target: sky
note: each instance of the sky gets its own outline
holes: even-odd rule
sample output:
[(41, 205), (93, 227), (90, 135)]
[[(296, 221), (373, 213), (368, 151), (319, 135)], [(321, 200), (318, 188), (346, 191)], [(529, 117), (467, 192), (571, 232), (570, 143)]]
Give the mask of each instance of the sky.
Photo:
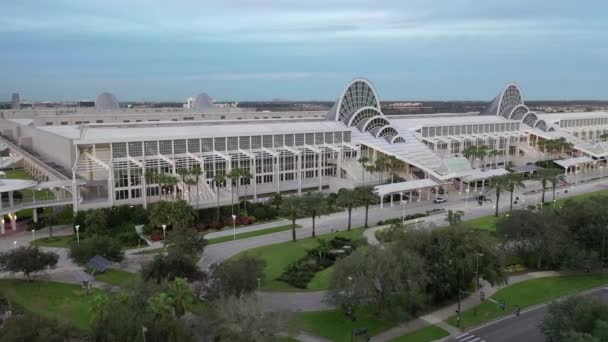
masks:
[(335, 100), (350, 79), (363, 76), (374, 83), (382, 100), (491, 100), (509, 82), (519, 82), (526, 98), (539, 100), (608, 99), (608, 1), (602, 0), (277, 0), (20, 0), (2, 2), (0, 17), (0, 101), (9, 100), (12, 92), (19, 91), (23, 98), (39, 101), (92, 99), (101, 91), (111, 91), (122, 101), (182, 101), (204, 91), (218, 101), (245, 100)]

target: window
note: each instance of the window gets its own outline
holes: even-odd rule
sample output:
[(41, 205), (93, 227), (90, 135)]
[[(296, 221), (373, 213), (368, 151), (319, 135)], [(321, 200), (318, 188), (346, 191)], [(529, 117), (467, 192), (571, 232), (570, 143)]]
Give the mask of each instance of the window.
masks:
[(188, 139), (188, 152), (195, 153), (201, 152), (200, 151), (200, 140), (198, 139)]
[(50, 126), (54, 125), (53, 124), (53, 122), (46, 122), (45, 125)]
[(253, 149), (257, 149), (261, 148), (261, 136), (252, 136), (251, 139), (251, 148)]
[(218, 151), (225, 151), (226, 149), (226, 138), (222, 137), (220, 138), (216, 138), (214, 139), (215, 145), (215, 150)]
[(202, 145), (202, 152), (212, 152), (213, 150), (213, 139), (211, 138), (203, 138), (201, 139)]
[(105, 121), (101, 120), (96, 120), (96, 123), (102, 123)]
[(128, 148), (129, 156), (138, 157), (142, 156), (142, 143), (140, 142), (129, 142), (128, 144)]
[(59, 124), (64, 125), (68, 125), (68, 122), (67, 121), (63, 121)]
[(145, 151), (145, 155), (147, 156), (156, 155), (158, 154), (158, 142), (156, 141), (146, 141), (144, 144)]
[(274, 147), (276, 148), (281, 147), (285, 144), (283, 144), (284, 136), (282, 135), (274, 135)]
[(170, 140), (161, 140), (163, 141), (159, 141), (159, 146), (160, 154), (165, 155), (170, 155), (173, 153), (172, 146), (172, 141)]
[(238, 150), (238, 137), (228, 137), (228, 141), (227, 146), (230, 151)]
[(112, 143), (112, 157), (115, 158), (122, 158), (127, 157), (126, 143)]
[(240, 137), (239, 138), (239, 147), (242, 149), (250, 149), (250, 137), (248, 136), (242, 136)]
[(263, 147), (268, 148), (272, 148), (273, 140), (272, 141), (273, 137), (272, 135), (264, 135), (263, 138)]
[(182, 154), (186, 153), (186, 140), (184, 139), (180, 139), (178, 140), (174, 140), (174, 154)]

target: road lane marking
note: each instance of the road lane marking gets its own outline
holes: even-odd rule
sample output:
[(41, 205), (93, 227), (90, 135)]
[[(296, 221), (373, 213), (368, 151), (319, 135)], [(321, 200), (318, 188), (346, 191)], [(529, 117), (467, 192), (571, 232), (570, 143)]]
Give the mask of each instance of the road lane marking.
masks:
[(469, 341), (471, 342), (475, 342), (481, 339), (479, 338), (474, 338), (476, 339)]
[(469, 333), (465, 333), (461, 335), (456, 337), (456, 339), (459, 339), (468, 335), (471, 335)]
[(462, 342), (472, 339), (470, 338), (475, 338), (475, 335), (471, 335), (462, 339), (459, 340)]

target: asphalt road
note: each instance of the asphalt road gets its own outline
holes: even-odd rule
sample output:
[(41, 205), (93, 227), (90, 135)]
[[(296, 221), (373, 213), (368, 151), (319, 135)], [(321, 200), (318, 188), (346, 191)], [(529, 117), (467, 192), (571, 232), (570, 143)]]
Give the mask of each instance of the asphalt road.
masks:
[[(447, 340), (449, 342), (510, 342), (514, 341), (529, 342), (541, 342), (545, 341), (544, 337), (540, 329), (540, 326), (547, 311), (547, 304), (521, 311), (520, 316), (511, 315), (476, 328), (470, 330), (462, 334)], [(587, 294), (598, 300), (608, 303), (608, 288), (603, 288)]]

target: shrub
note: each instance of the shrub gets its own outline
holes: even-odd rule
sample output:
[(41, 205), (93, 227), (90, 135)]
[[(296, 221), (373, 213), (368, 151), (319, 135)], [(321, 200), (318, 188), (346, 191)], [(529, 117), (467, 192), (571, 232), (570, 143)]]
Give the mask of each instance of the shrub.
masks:
[(116, 236), (119, 241), (125, 246), (134, 246), (138, 245), (140, 238), (139, 234), (132, 228), (131, 229), (122, 231)]
[(224, 226), (225, 225), (221, 222), (214, 221), (210, 223), (209, 222), (208, 227), (207, 225), (208, 229), (219, 230), (221, 230)]
[(2, 327), (2, 333), (0, 336), (2, 341), (17, 341), (40, 342), (61, 342), (71, 340), (73, 337), (66, 325), (62, 323), (44, 319), (38, 316), (34, 316), (29, 314), (12, 316), (7, 318)]
[(234, 295), (238, 297), (244, 294), (252, 292), (257, 288), (257, 279), (263, 279), (266, 262), (258, 256), (245, 255), (236, 259), (229, 259), (219, 264), (214, 264), (212, 267), (210, 286), (210, 294), (214, 297)]
[(92, 258), (96, 255), (99, 255), (111, 261), (118, 262), (122, 261), (124, 258), (124, 253), (120, 241), (114, 238), (100, 235), (81, 240), (79, 244), (72, 242), (70, 246), (69, 257), (75, 262), (80, 265), (84, 265)]
[(160, 284), (162, 280), (167, 280), (171, 281), (177, 277), (184, 278), (191, 280), (199, 280), (203, 278), (204, 274), (199, 269), (194, 259), (179, 253), (169, 253), (168, 255), (160, 254), (155, 256), (152, 262), (145, 265), (142, 269), (142, 277), (147, 281), (153, 280)]
[(12, 273), (21, 272), (30, 280), (30, 274), (44, 270), (48, 268), (54, 268), (58, 261), (59, 257), (56, 253), (42, 251), (37, 247), (20, 247), (0, 254), (0, 270), (7, 271)]
[(154, 230), (150, 235), (150, 240), (153, 241), (160, 241), (164, 240), (164, 238), (163, 233), (157, 230)]

